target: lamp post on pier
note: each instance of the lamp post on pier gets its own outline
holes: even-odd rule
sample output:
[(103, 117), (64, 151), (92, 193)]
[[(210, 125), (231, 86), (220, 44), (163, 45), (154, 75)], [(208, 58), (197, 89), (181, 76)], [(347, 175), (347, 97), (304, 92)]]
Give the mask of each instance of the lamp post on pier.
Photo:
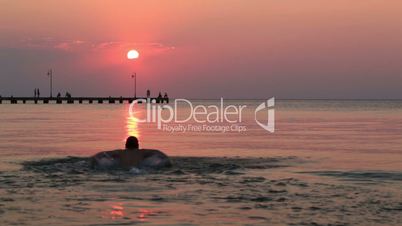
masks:
[(133, 73), (131, 77), (134, 81), (134, 97), (136, 100), (136, 77), (137, 77), (136, 73)]
[(52, 98), (53, 81), (53, 73), (52, 69), (50, 69), (47, 74), (48, 78), (49, 76), (50, 82), (50, 98)]

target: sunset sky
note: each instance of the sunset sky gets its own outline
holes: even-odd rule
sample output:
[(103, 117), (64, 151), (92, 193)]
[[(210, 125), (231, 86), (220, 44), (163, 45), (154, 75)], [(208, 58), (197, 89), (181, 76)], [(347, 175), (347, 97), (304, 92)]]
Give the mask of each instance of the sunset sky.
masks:
[[(130, 74), (134, 72), (138, 73), (138, 93), (144, 95), (147, 88), (153, 92), (166, 91), (173, 97), (192, 98), (268, 98), (274, 96), (278, 98), (402, 98), (402, 1), (398, 0), (195, 0), (144, 1), (88, 0), (73, 1), (35, 0), (30, 1), (0, 0), (0, 95), (32, 96), (34, 88), (40, 88), (43, 96), (48, 94), (48, 79), (45, 74), (50, 67), (54, 70), (54, 93), (69, 91), (75, 96), (126, 96), (132, 94), (132, 81)], [(130, 49), (139, 50), (140, 58), (134, 62), (125, 57)]]

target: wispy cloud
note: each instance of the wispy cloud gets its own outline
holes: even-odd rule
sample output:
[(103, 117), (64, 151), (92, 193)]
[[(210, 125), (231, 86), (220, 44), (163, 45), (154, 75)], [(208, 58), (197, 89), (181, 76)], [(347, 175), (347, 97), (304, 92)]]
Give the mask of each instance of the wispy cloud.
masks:
[(19, 40), (15, 43), (15, 47), (20, 48), (48, 49), (52, 49), (56, 50), (69, 52), (90, 51), (96, 51), (109, 50), (119, 48), (145, 48), (158, 51), (170, 51), (175, 49), (175, 47), (170, 45), (165, 44), (160, 42), (137, 42), (113, 41), (98, 41), (98, 42), (76, 39), (78, 40), (62, 40), (51, 37), (45, 37), (41, 38), (27, 38)]

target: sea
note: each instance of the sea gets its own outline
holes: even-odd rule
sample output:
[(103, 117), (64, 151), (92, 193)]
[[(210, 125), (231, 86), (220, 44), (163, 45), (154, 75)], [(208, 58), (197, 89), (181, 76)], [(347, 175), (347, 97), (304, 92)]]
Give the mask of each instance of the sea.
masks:
[[(139, 104), (135, 106), (127, 104), (31, 104), (0, 104), (0, 225), (283, 225), (402, 225), (402, 100), (280, 100), (276, 99), (274, 106), (265, 104), (267, 100), (190, 100), (167, 104)], [(112, 170), (94, 170), (89, 167), (88, 158), (99, 152), (124, 148), (124, 141), (129, 136), (137, 136), (140, 142), (140, 147), (161, 150), (171, 158), (173, 166), (165, 169), (136, 171)]]

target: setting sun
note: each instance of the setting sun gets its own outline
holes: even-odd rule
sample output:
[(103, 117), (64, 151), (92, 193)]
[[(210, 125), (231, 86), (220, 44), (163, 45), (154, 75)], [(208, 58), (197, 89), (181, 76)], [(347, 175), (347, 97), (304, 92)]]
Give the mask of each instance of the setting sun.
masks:
[(130, 59), (137, 59), (139, 56), (139, 52), (136, 50), (130, 50), (127, 54), (127, 58)]

